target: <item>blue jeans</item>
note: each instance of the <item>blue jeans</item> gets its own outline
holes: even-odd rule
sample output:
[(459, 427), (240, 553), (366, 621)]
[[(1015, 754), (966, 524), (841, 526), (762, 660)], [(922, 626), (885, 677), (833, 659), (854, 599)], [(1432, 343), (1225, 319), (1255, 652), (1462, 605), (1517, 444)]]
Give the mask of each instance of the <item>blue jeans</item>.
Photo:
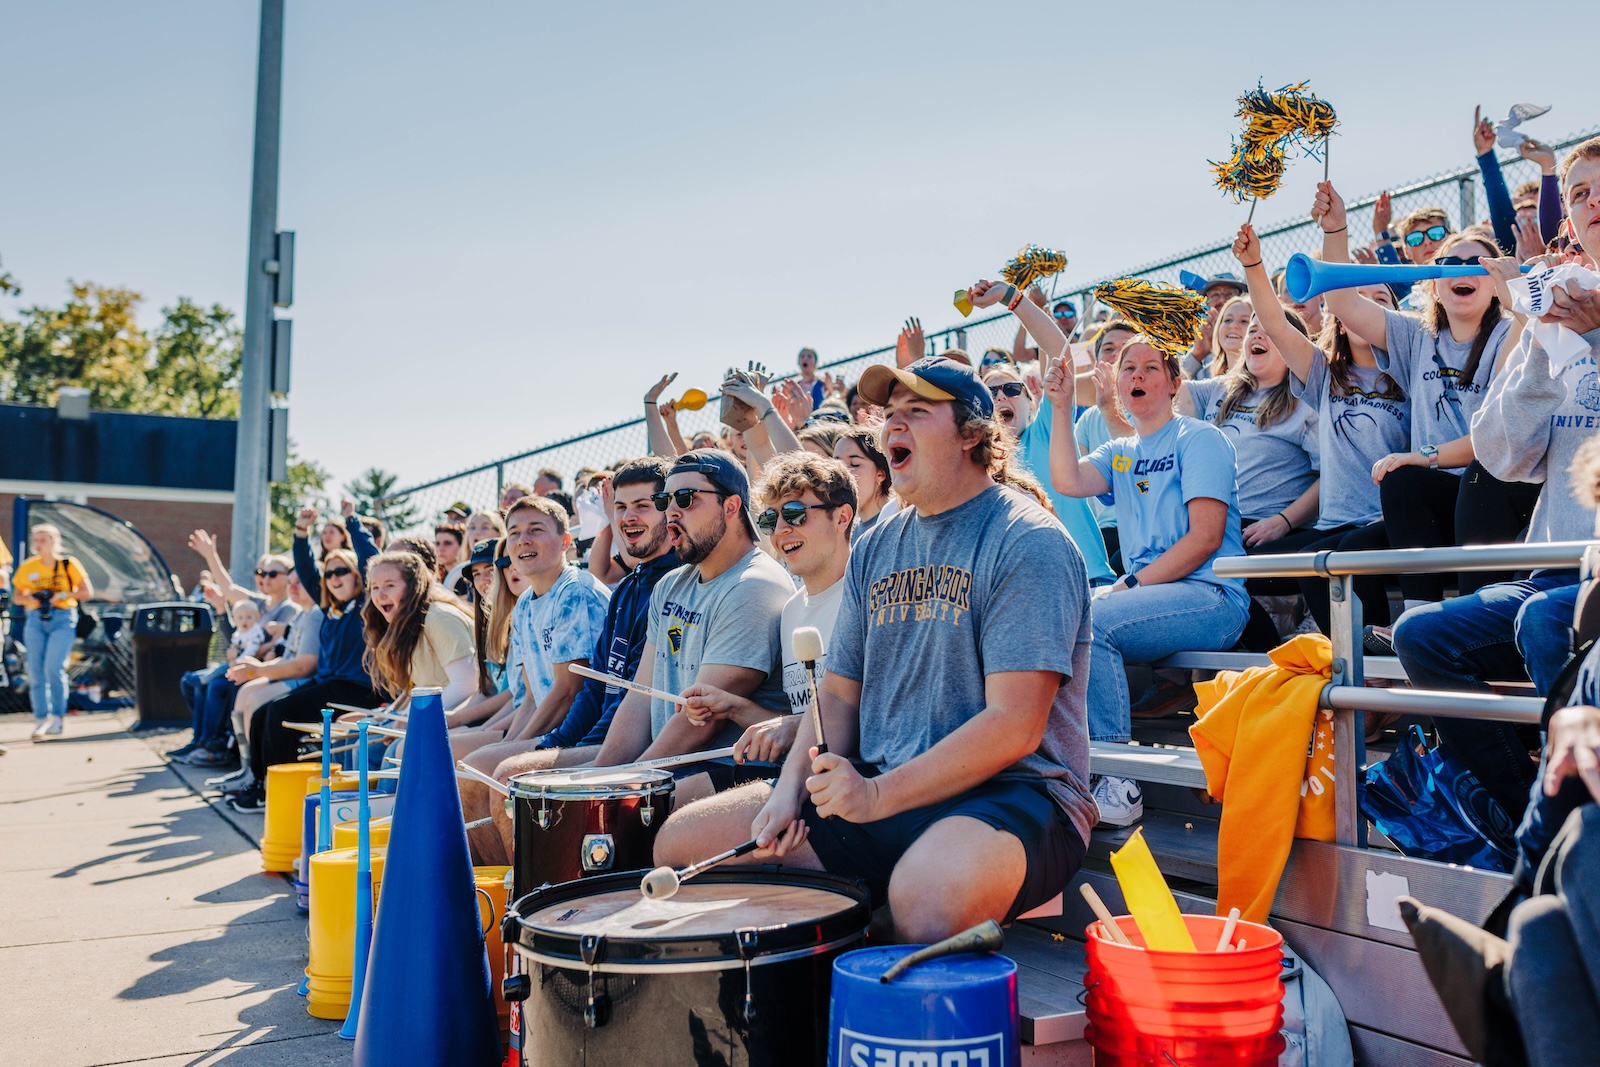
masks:
[(1087, 696), (1089, 730), (1092, 741), (1128, 741), (1131, 735), (1130, 697), (1124, 662), (1147, 663), (1181, 651), (1218, 651), (1233, 648), (1244, 629), (1248, 614), (1233, 603), (1219, 586), (1194, 580), (1138, 587), (1094, 599), (1091, 606), (1093, 634)]
[(217, 749), (222, 748), (225, 729), (231, 721), (231, 710), (238, 686), (227, 678), (224, 670), (215, 673), (204, 683), (201, 702), (195, 721), (195, 742), (208, 748)]
[(201, 744), (207, 737), (207, 713), (208, 691), (213, 684), (220, 682), (231, 687), (226, 678), (227, 663), (189, 671), (180, 678), (180, 690), (191, 711), (193, 736), (191, 742)]
[(49, 716), (64, 716), (67, 710), (67, 662), (76, 637), (77, 609), (54, 608), (49, 621), (43, 621), (37, 609), (28, 610), (25, 620), (23, 640), (26, 647), (30, 700), (35, 718), (41, 720)]
[[(1490, 680), (1513, 680), (1529, 676), (1542, 695), (1571, 655), (1571, 625), (1577, 589), (1575, 570), (1547, 571), (1526, 580), (1489, 585), (1472, 594), (1414, 608), (1403, 615), (1392, 632), (1396, 653), (1414, 686), (1427, 689), (1488, 692)], [(1440, 737), (1463, 761), (1515, 822), (1521, 820), (1536, 771), (1526, 746), (1510, 723), (1440, 718), (1433, 721)]]

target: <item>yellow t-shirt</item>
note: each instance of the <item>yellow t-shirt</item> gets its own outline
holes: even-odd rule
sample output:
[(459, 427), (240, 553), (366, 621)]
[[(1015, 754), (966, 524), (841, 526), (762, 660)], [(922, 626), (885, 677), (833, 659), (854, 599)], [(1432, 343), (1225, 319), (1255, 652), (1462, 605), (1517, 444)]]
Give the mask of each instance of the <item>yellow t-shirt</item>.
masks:
[[(17, 568), (13, 577), (13, 601), (31, 609), (37, 606), (37, 601), (26, 595), (46, 591), (69, 593), (88, 579), (81, 565), (73, 558), (58, 559), (54, 566), (45, 564), (39, 557), (33, 556), (24, 560)], [(57, 601), (57, 606), (67, 610), (78, 606), (77, 600), (69, 597)]]
[(423, 634), (413, 654), (411, 665), (411, 682), (414, 687), (447, 687), (449, 680), (445, 669), (449, 664), (474, 655), (475, 648), (472, 622), (461, 610), (446, 602), (436, 601), (430, 605), (424, 624)]

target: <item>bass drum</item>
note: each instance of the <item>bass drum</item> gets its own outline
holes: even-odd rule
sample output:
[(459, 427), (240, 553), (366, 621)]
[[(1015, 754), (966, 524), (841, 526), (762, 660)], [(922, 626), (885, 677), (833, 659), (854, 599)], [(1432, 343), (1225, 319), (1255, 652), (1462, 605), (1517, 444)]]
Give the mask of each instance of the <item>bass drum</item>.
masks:
[(713, 869), (686, 883), (672, 899), (650, 900), (639, 892), (644, 870), (597, 877), (538, 890), (517, 902), (506, 922), (506, 942), (513, 943), (532, 982), (524, 1007), (524, 1063), (532, 1067), (641, 1067), (698, 1064), (812, 1067), (827, 1061), (827, 1026), (832, 962), (841, 952), (863, 944), (871, 914), (867, 891), (859, 881), (821, 873), (774, 867)]

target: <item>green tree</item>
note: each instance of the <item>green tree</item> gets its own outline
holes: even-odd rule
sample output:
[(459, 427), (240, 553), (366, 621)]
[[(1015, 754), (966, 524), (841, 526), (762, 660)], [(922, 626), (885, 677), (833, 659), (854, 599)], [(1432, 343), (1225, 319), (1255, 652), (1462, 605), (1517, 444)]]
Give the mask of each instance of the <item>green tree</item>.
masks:
[(148, 392), (147, 372), (150, 342), (135, 319), (142, 296), (133, 290), (70, 282), (73, 297), (60, 309), (35, 306), (22, 310), (20, 320), (0, 324), (0, 399), (37, 404), (54, 404), (59, 387), (70, 385), (89, 388), (91, 405), (103, 409), (140, 410)]
[(345, 484), (346, 496), (355, 503), (357, 513), (381, 517), (391, 531), (411, 529), (422, 521), (420, 513), (407, 497), (402, 496), (384, 502), (381, 507), (376, 503), (391, 494), (399, 480), (396, 474), (374, 467), (361, 472), (354, 482)]
[(242, 354), (242, 332), (230, 311), (217, 303), (206, 309), (181, 296), (175, 307), (163, 308), (164, 322), (154, 335), (152, 363), (147, 373), (148, 391), (146, 410), (163, 414), (215, 418), (238, 417), (239, 383)]
[(315, 507), (325, 516), (337, 517), (337, 512), (325, 492), (330, 473), (317, 462), (299, 457), (292, 438), (288, 446), (287, 478), (283, 481), (269, 483), (270, 519), (270, 542), (274, 551), (287, 553), (292, 548), (295, 520), (301, 508), (309, 505)]

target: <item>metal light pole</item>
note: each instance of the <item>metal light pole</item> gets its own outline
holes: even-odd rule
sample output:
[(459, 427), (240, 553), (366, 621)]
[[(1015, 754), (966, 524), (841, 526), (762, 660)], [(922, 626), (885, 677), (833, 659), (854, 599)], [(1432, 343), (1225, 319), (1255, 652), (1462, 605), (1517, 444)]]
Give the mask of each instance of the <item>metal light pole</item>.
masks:
[(261, 10), (247, 279), (234, 488), (230, 567), (234, 580), (249, 588), (257, 558), (267, 549), (270, 520), (268, 487), (270, 383), (276, 250), (276, 220), (279, 156), (283, 21), (283, 0), (261, 0)]

